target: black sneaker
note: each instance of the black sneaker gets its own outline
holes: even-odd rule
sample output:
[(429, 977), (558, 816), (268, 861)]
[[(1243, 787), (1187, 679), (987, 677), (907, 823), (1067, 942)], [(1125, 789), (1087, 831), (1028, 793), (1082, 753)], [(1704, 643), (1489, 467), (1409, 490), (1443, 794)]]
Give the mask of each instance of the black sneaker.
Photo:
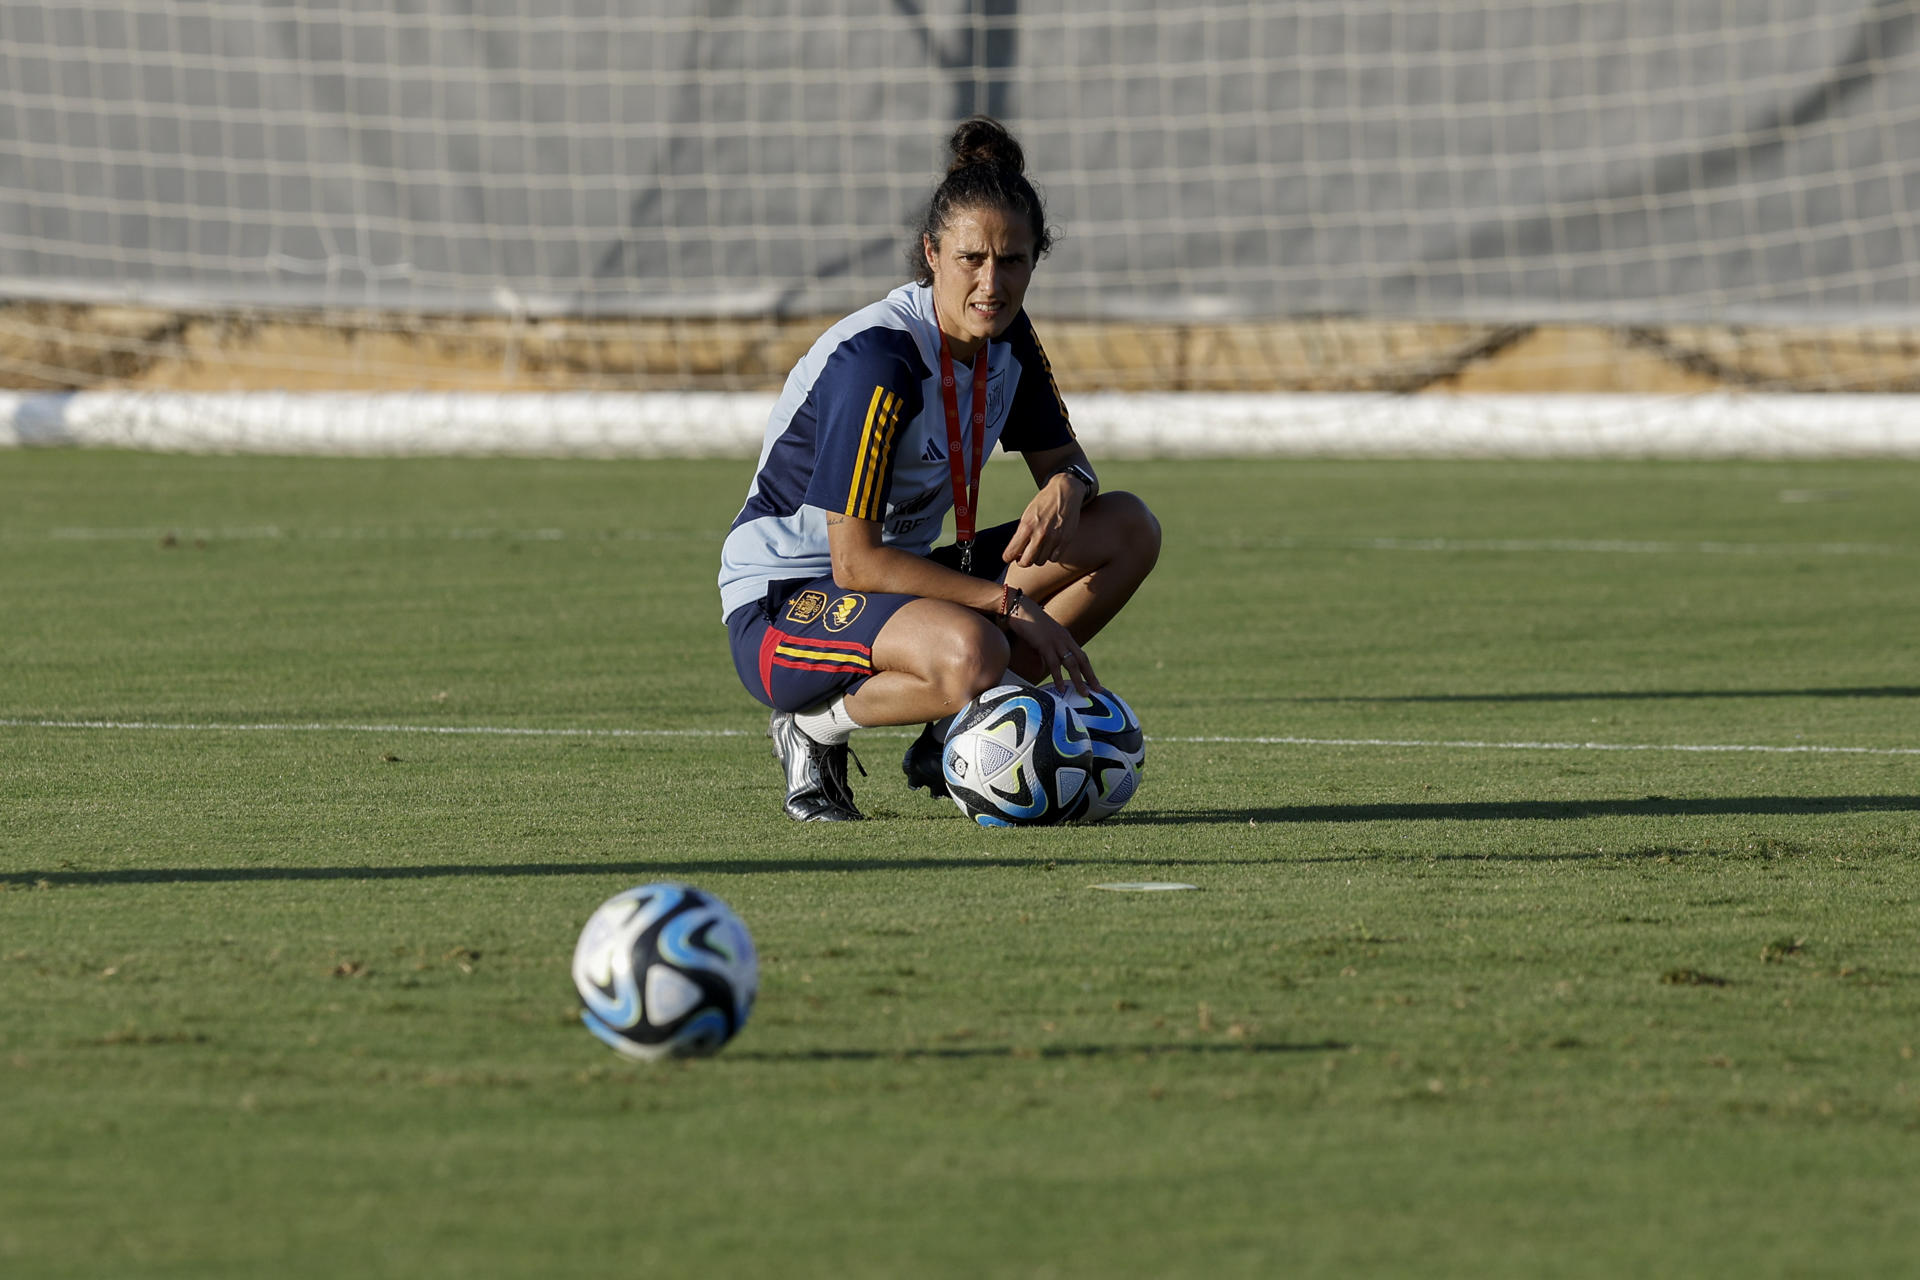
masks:
[(827, 745), (813, 740), (798, 727), (792, 713), (776, 711), (771, 714), (769, 729), (774, 754), (786, 772), (787, 793), (783, 809), (797, 821), (858, 821), (864, 818), (854, 803), (846, 773), (849, 750), (845, 744)]
[(931, 798), (943, 798), (949, 795), (944, 778), (942, 763), (944, 740), (937, 732), (934, 724), (928, 723), (907, 750), (901, 763), (910, 790), (925, 789)]

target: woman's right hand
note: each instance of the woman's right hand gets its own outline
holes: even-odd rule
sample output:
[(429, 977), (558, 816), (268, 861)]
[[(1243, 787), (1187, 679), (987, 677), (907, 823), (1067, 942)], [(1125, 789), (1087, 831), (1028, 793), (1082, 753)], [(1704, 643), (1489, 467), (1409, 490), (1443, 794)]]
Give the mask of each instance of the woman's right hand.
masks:
[(1051, 681), (1056, 691), (1062, 691), (1068, 683), (1083, 695), (1101, 687), (1086, 653), (1066, 626), (1055, 620), (1034, 600), (1021, 594), (1007, 616), (1008, 631), (1040, 657), (1041, 678)]

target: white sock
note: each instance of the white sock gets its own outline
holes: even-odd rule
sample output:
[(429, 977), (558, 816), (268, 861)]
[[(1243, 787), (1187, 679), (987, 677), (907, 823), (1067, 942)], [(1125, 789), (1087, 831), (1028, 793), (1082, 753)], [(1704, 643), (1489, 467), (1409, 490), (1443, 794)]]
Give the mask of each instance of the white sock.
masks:
[(855, 729), (862, 727), (846, 710), (846, 694), (840, 694), (827, 701), (795, 714), (795, 724), (814, 741), (827, 745), (845, 744)]

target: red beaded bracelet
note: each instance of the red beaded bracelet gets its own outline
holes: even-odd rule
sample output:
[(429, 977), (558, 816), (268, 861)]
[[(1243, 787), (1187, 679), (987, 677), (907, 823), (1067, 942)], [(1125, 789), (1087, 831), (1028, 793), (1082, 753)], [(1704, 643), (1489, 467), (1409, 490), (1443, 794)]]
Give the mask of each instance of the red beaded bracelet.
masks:
[(1000, 616), (1011, 620), (1014, 608), (1025, 598), (1022, 590), (1003, 583), (1003, 595)]

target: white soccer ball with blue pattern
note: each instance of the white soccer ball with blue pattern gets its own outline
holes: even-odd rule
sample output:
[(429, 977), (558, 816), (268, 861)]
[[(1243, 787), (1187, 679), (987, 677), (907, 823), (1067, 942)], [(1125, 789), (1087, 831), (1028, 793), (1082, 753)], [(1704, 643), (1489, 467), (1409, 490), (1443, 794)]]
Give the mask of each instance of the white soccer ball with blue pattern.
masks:
[(1069, 820), (1081, 822), (1100, 822), (1118, 812), (1137, 794), (1145, 759), (1144, 736), (1137, 716), (1124, 699), (1109, 689), (1092, 690), (1085, 696), (1069, 688), (1062, 697), (1079, 715), (1092, 741), (1084, 808)]
[(747, 928), (725, 903), (711, 894), (679, 883), (653, 883), (630, 889), (604, 902), (586, 922), (576, 945), (571, 973), (582, 1004), (581, 1019), (589, 1031), (621, 1054), (641, 1061), (712, 1054), (731, 1040), (745, 1024), (757, 993), (757, 956)]
[(1092, 743), (1078, 715), (1049, 689), (1008, 683), (983, 692), (958, 716), (948, 733), (941, 761), (948, 792), (962, 812), (981, 825), (997, 827), (1056, 824), (1074, 815), (1087, 784)]

